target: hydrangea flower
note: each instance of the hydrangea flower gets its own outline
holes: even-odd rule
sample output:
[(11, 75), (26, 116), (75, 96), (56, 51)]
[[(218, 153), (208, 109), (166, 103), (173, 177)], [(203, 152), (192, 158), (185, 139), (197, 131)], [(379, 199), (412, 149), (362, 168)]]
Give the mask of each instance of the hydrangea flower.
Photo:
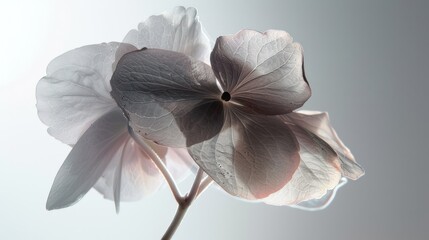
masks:
[(250, 30), (243, 30), (234, 35), (219, 37), (211, 54), (211, 67), (205, 63), (185, 54), (159, 49), (144, 49), (126, 54), (121, 58), (111, 80), (112, 95), (127, 117), (134, 132), (159, 144), (171, 147), (186, 147), (197, 164), (219, 185), (230, 194), (244, 199), (261, 201), (275, 205), (294, 205), (308, 200), (321, 198), (326, 194), (332, 194), (343, 176), (352, 179), (358, 179), (364, 172), (333, 130), (325, 113), (293, 111), (303, 105), (311, 93), (304, 71), (303, 51), (301, 46), (293, 41), (289, 34), (283, 31), (272, 30), (262, 33)]
[[(137, 200), (156, 191), (163, 182), (163, 177), (145, 150), (142, 150), (128, 132), (128, 123), (122, 112), (110, 95), (110, 79), (118, 61), (124, 54), (144, 47), (165, 49), (180, 52), (202, 61), (208, 61), (210, 50), (210, 41), (203, 31), (194, 8), (177, 7), (158, 16), (152, 16), (138, 25), (138, 29), (129, 31), (122, 43), (113, 42), (86, 46), (72, 50), (54, 59), (48, 66), (46, 76), (41, 79), (36, 90), (38, 114), (43, 123), (49, 126), (48, 133), (61, 141), (74, 147), (61, 167), (55, 179), (46, 205), (47, 209), (55, 209), (70, 206), (76, 202), (93, 187), (107, 198), (115, 200), (116, 207), (119, 208), (119, 201), (130, 201)], [(143, 140), (160, 156), (176, 180), (186, 177), (192, 161), (185, 149), (165, 147)]]
[[(328, 114), (323, 112), (298, 110), (312, 94), (305, 75), (303, 49), (286, 31), (270, 30), (263, 33), (250, 30), (243, 30), (233, 35), (219, 37), (210, 54), (210, 45), (193, 8), (178, 7), (161, 15), (151, 17), (129, 32), (122, 43), (113, 42), (81, 47), (59, 56), (49, 64), (46, 75), (37, 86), (37, 106), (40, 119), (47, 125), (50, 134), (73, 148), (58, 172), (48, 198), (47, 209), (63, 208), (74, 204), (93, 187), (107, 198), (114, 200), (117, 211), (120, 201), (136, 200), (154, 192), (162, 185), (164, 176), (178, 203), (178, 210), (163, 239), (170, 239), (191, 203), (213, 180), (229, 194), (243, 199), (275, 205), (283, 205), (312, 210), (324, 208), (331, 202), (337, 190), (350, 179), (356, 180), (365, 173), (349, 150), (342, 142), (330, 124)], [(182, 196), (175, 185), (196, 163), (199, 167), (194, 183), (188, 194)]]

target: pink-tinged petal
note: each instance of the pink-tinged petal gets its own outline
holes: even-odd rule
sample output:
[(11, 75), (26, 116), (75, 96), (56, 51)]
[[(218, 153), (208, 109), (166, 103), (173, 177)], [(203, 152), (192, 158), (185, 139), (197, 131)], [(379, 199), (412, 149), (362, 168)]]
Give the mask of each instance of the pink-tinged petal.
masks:
[(117, 43), (104, 43), (102, 44), (92, 45), (86, 46), (72, 50), (54, 59), (49, 65), (47, 69), (47, 75), (40, 80), (37, 86), (36, 92), (38, 115), (42, 122), (49, 126), (48, 131), (51, 135), (63, 142), (72, 145), (76, 143), (78, 139), (88, 128), (94, 121), (106, 113), (117, 107), (110, 95), (111, 88), (109, 82), (113, 72), (112, 67), (119, 58), (125, 53), (136, 49), (130, 45)]
[(210, 45), (210, 41), (198, 19), (197, 12), (195, 8), (176, 7), (170, 11), (164, 12), (163, 14), (149, 17), (146, 21), (140, 23), (137, 30), (131, 30), (124, 39), (124, 42), (132, 44), (138, 48), (156, 48), (180, 52), (199, 60), (209, 63), (209, 58), (211, 49)]
[(199, 166), (218, 184), (231, 195), (250, 200), (264, 198), (285, 186), (292, 177), (299, 164), (299, 147), (293, 134), (289, 127), (278, 118), (274, 117), (263, 117), (258, 115), (248, 116), (238, 111), (233, 112), (227, 108), (226, 113), (225, 122), (220, 133), (208, 140), (188, 148), (190, 153)]
[(119, 108), (104, 115), (94, 122), (82, 136), (73, 148), (56, 175), (53, 185), (50, 191), (46, 206), (48, 210), (63, 208), (70, 206), (80, 200), (94, 185), (103, 173), (110, 162), (121, 158), (122, 149), (128, 134), (126, 128), (126, 120), (121, 113)]
[(142, 198), (150, 195), (157, 191), (163, 182), (163, 178), (156, 166), (147, 155), (129, 135), (127, 135), (127, 143), (122, 150), (122, 159), (117, 159), (108, 166), (94, 187), (98, 191), (106, 198), (111, 200), (115, 200), (116, 205), (119, 205), (119, 201), (136, 201)]
[[(112, 161), (94, 187), (98, 191), (107, 199), (114, 200), (118, 210), (119, 201), (136, 201), (155, 193), (165, 181), (158, 169), (151, 159), (129, 135), (126, 141), (127, 143), (122, 150), (122, 159), (116, 159), (116, 161)], [(143, 140), (157, 153), (164, 162), (176, 181), (179, 182), (190, 173), (190, 167), (192, 159), (185, 149), (177, 149), (169, 148), (155, 144), (148, 140)]]
[(272, 194), (263, 200), (265, 203), (273, 205), (293, 205), (301, 202), (320, 198), (325, 195), (328, 191), (334, 189), (337, 185), (341, 178), (340, 167), (340, 162), (336, 153), (328, 144), (314, 134), (301, 127), (294, 125), (289, 125), (297, 139), (299, 143), (301, 161), (291, 180), (279, 191)]
[(291, 113), (284, 116), (285, 120), (298, 125), (302, 127), (315, 134), (331, 146), (337, 153), (341, 161), (341, 168), (343, 176), (344, 176), (350, 179), (355, 180), (364, 175), (364, 171), (362, 167), (358, 164), (356, 162), (354, 157), (350, 151), (339, 138), (336, 132), (330, 123), (328, 113), (324, 112), (310, 111), (299, 111)]
[(204, 63), (191, 58), (181, 53), (157, 49), (146, 49), (127, 54), (121, 59), (111, 80), (112, 90), (112, 96), (123, 110), (130, 121), (130, 125), (136, 133), (159, 144), (171, 147), (186, 147), (207, 140), (218, 133), (222, 127), (223, 115), (222, 103), (218, 100), (221, 94), (216, 85), (216, 81), (210, 67)]
[(302, 202), (296, 205), (291, 205), (291, 207), (297, 208), (303, 210), (311, 211), (315, 211), (322, 210), (329, 206), (335, 197), (337, 190), (347, 183), (347, 178), (341, 178), (341, 179), (338, 185), (333, 189), (328, 191), (324, 196), (319, 199), (314, 199)]
[(223, 90), (231, 94), (231, 100), (244, 106), (246, 111), (264, 114), (275, 115), (287, 113), (303, 105), (306, 100), (310, 97), (311, 91), (305, 77), (304, 70), (303, 52), (302, 48), (298, 43), (294, 43), (290, 36), (287, 32), (275, 30), (270, 30), (264, 33), (248, 30), (243, 30), (234, 35), (219, 37), (216, 42), (214, 49), (211, 55), (211, 62), (214, 73), (219, 80)]

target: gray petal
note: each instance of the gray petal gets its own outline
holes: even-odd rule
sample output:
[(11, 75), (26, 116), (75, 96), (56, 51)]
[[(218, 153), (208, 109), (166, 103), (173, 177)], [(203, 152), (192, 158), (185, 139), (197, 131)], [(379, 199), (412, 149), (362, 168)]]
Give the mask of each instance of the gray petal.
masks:
[(214, 49), (211, 55), (211, 62), (215, 75), (218, 78), (223, 89), (231, 94), (231, 100), (245, 106), (246, 111), (265, 114), (271, 114), (275, 115), (287, 113), (303, 105), (306, 100), (310, 97), (311, 93), (310, 88), (306, 80), (304, 72), (303, 49), (298, 43), (293, 43), (289, 34), (283, 31), (274, 30), (270, 30), (264, 33), (248, 30), (243, 30), (234, 35), (219, 37), (216, 42)]
[(208, 139), (217, 134), (221, 130), (223, 119), (223, 111), (222, 104), (219, 99), (221, 94), (216, 85), (216, 81), (210, 67), (202, 62), (193, 59), (181, 53), (158, 49), (147, 49), (127, 54), (121, 59), (111, 80), (112, 90), (112, 95), (124, 112), (130, 121), (130, 125), (136, 133), (159, 144), (171, 147), (185, 147)]

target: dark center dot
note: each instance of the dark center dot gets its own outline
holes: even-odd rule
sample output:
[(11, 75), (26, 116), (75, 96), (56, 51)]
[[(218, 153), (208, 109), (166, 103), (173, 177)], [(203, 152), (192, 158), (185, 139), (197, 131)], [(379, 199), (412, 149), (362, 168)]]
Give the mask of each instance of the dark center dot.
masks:
[(221, 99), (225, 101), (229, 101), (231, 98), (231, 97), (230, 93), (226, 92), (223, 92), (221, 96)]

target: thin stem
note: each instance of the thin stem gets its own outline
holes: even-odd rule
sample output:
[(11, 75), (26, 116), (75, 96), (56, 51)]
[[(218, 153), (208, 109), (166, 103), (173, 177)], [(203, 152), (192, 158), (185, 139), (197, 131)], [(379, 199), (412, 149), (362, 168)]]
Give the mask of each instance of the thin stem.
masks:
[(178, 202), (178, 207), (175, 215), (169, 227), (162, 238), (162, 240), (169, 240), (174, 234), (181, 222), (187, 210), (195, 198), (196, 198), (200, 188), (204, 173), (202, 169), (200, 168), (199, 168), (193, 184), (190, 191), (182, 201)]
[(212, 178), (208, 176), (206, 176), (201, 182), (197, 193), (196, 196), (196, 198), (200, 196), (199, 195), (203, 193), (213, 182)]
[(188, 202), (189, 206), (193, 200), (194, 200), (196, 196), (199, 191), (200, 186), (204, 173), (204, 172), (200, 167), (199, 169), (196, 176), (193, 184), (189, 193), (186, 198), (189, 203)]
[(183, 201), (183, 198), (178, 187), (177, 186), (171, 174), (162, 160), (159, 156), (145, 141), (135, 134), (135, 132), (130, 128), (132, 127), (128, 126), (128, 130), (131, 136), (148, 155), (156, 165), (167, 182), (176, 200), (179, 204)]
[(184, 206), (183, 206), (180, 204), (179, 204), (175, 215), (174, 218), (169, 227), (162, 238), (162, 240), (170, 240), (171, 238), (174, 234), (181, 222), (189, 206), (190, 205)]

